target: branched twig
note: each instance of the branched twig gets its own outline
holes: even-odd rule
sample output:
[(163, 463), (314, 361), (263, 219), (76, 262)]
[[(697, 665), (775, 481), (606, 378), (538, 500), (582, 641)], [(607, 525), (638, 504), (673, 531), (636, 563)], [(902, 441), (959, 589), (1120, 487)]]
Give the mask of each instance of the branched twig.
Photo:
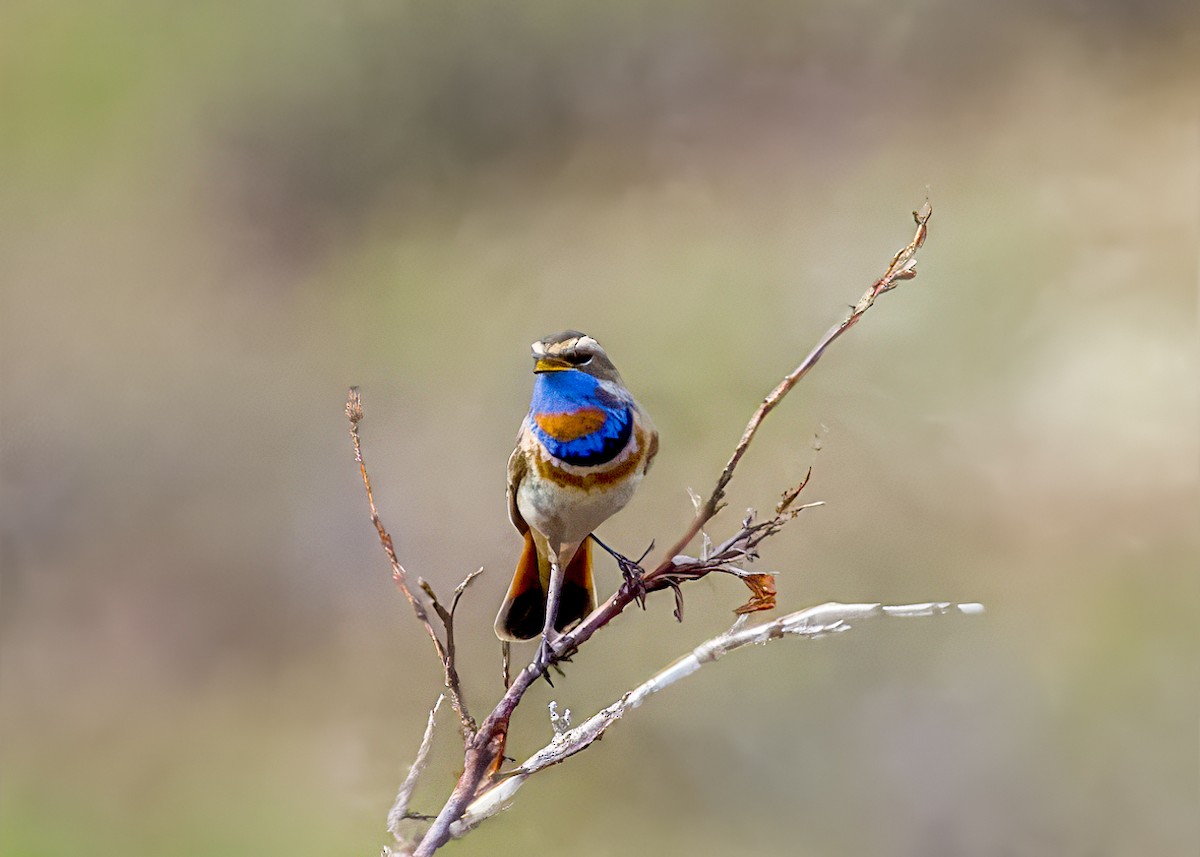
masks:
[[(355, 457), (366, 492), (372, 522), (391, 565), (393, 580), (403, 593), (428, 635), (443, 666), (445, 685), (450, 695), (452, 705), (459, 718), (464, 741), (468, 741), (477, 728), (475, 722), (469, 713), (462, 695), (461, 684), (456, 668), (452, 642), (452, 622), (446, 625), (448, 644), (444, 645), (433, 628), (426, 609), (410, 588), (408, 574), (398, 559), (392, 539), (379, 517), (373, 498), (372, 488), (361, 449), (358, 426), (364, 415), (358, 388), (353, 387), (349, 389), (346, 410)], [(433, 601), (434, 607), (445, 624), (447, 618), (441, 614), (443, 609), (430, 589), (426, 589)], [(455, 604), (462, 590), (479, 572), (467, 577), (456, 591)]]
[[(430, 584), (422, 578), (418, 578), (418, 585), (429, 598), (432, 606), (442, 623), (445, 633), (444, 649), (447, 680), (448, 684), (452, 681), (457, 685), (455, 633), (454, 623), (457, 606), (467, 586), (483, 572), (483, 567), (465, 577), (454, 590), (453, 598), (449, 609), (443, 606)], [(464, 707), (460, 713), (460, 727), (465, 740), (475, 730), (475, 723)]]
[(824, 505), (823, 500), (796, 506), (792, 505), (808, 483), (811, 476), (811, 467), (801, 482), (784, 493), (776, 508), (774, 517), (763, 521), (756, 521), (754, 510), (749, 510), (738, 532), (715, 547), (705, 532), (700, 558), (676, 554), (667, 570), (646, 581), (646, 592), (670, 587), (676, 595), (675, 617), (682, 622), (682, 602), (680, 584), (686, 581), (698, 579), (712, 572), (726, 573), (740, 578), (752, 593), (751, 600), (733, 611), (738, 614), (774, 609), (776, 592), (772, 574), (768, 572), (750, 572), (740, 566), (751, 563), (758, 558), (757, 547), (806, 509)]
[(652, 695), (736, 649), (789, 636), (814, 638), (851, 629), (853, 623), (869, 618), (933, 616), (956, 612), (972, 614), (983, 611), (982, 605), (943, 602), (889, 606), (878, 604), (847, 604), (832, 602), (785, 615), (768, 623), (747, 627), (736, 625), (729, 631), (704, 642), (578, 726), (557, 733), (550, 743), (533, 754), (506, 777), (483, 791), (468, 806), (461, 819), (451, 826), (451, 837), (460, 837), (488, 818), (507, 808), (516, 793), (530, 776), (584, 750), (603, 736), (610, 726)]
[[(485, 811), (485, 806), (501, 806), (529, 775), (591, 744), (616, 718), (650, 694), (736, 647), (791, 634), (809, 636), (843, 629), (849, 620), (876, 615), (909, 615), (949, 610), (948, 604), (888, 608), (877, 605), (829, 605), (795, 613), (764, 625), (744, 629), (744, 614), (730, 632), (710, 641), (580, 727), (569, 731), (507, 778), (491, 776), (503, 754), (511, 717), (530, 686), (541, 676), (545, 666), (532, 664), (514, 675), (503, 696), (477, 728), (467, 714), (453, 667), (453, 643), (443, 646), (430, 624), (426, 612), (407, 586), (407, 575), (397, 561), (390, 537), (379, 521), (362, 461), (356, 425), (362, 415), (357, 392), (352, 389), (347, 414), (375, 526), (393, 567), (394, 576), (432, 639), (446, 671), (446, 684), (461, 721), (466, 742), (463, 769), (456, 786), (413, 853), (415, 857), (429, 857), (451, 838), (499, 809)], [(676, 593), (677, 615), (681, 615), (680, 584), (716, 571), (737, 575), (752, 590), (752, 599), (737, 612), (745, 613), (774, 607), (774, 585), (770, 574), (746, 572), (740, 565), (754, 560), (757, 546), (810, 504), (793, 506), (805, 483), (785, 493), (771, 519), (759, 522), (750, 512), (735, 535), (714, 547), (706, 535), (700, 558), (682, 555), (690, 542), (722, 508), (727, 485), (765, 418), (818, 361), (830, 345), (857, 322), (880, 296), (916, 274), (915, 257), (924, 242), (932, 210), (927, 202), (914, 216), (916, 229), (913, 239), (894, 256), (884, 273), (863, 295), (844, 320), (828, 330), (798, 366), (767, 395), (752, 416), (708, 499), (700, 504), (690, 525), (654, 569), (642, 575), (629, 575), (614, 595), (551, 645), (551, 660), (562, 660), (646, 592), (670, 588)], [(460, 586), (450, 610), (442, 608), (429, 587), (424, 586), (451, 641), (454, 605), (470, 578)]]
[(401, 824), (409, 818), (408, 807), (417, 782), (427, 763), (428, 755), (431, 749), (437, 712), (445, 698), (444, 694), (439, 696), (429, 713), (426, 727), (414, 761), (396, 796), (393, 806), (387, 816), (387, 829), (393, 836), (396, 842), (402, 846), (407, 845), (400, 831)]

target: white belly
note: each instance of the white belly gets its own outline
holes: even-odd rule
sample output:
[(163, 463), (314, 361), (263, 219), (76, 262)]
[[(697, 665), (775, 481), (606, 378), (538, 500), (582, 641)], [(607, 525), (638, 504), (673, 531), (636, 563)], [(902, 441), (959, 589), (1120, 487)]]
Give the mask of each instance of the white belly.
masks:
[(641, 480), (642, 474), (640, 469), (616, 484), (586, 490), (557, 484), (532, 472), (522, 479), (516, 497), (518, 509), (525, 521), (535, 530), (544, 536), (553, 548), (578, 544), (602, 523), (628, 503)]

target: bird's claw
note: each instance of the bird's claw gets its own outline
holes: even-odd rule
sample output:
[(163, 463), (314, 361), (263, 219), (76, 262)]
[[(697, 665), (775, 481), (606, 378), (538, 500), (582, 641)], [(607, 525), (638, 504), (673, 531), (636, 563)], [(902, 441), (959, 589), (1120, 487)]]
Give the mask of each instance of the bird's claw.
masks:
[(636, 561), (630, 559), (619, 554), (614, 555), (622, 574), (626, 586), (639, 606), (644, 610), (647, 590), (645, 582), (646, 571), (641, 564), (654, 546), (653, 540), (648, 547)]
[(591, 538), (615, 559), (622, 574), (626, 588), (642, 609), (645, 609), (645, 598), (647, 591), (644, 579), (647, 571), (640, 565), (653, 549), (655, 544), (653, 540), (647, 548), (636, 561), (624, 556), (606, 545), (592, 534)]
[(547, 635), (543, 635), (536, 654), (530, 666), (540, 678), (544, 678), (549, 685), (554, 687), (548, 671), (553, 667), (561, 676), (562, 672), (557, 666), (557, 661), (565, 659), (560, 655), (556, 655), (553, 649), (553, 644), (557, 641), (558, 636), (552, 639)]

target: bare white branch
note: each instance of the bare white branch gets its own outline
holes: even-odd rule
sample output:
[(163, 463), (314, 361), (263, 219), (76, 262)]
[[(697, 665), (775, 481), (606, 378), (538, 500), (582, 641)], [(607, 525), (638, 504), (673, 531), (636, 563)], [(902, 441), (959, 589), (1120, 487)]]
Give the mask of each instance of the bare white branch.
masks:
[(414, 761), (407, 775), (399, 789), (394, 803), (387, 817), (387, 829), (399, 844), (404, 842), (400, 830), (401, 824), (405, 821), (410, 801), (418, 780), (426, 765), (434, 734), (436, 715), (440, 706), (446, 697), (442, 693), (430, 710), (426, 727)]
[(728, 653), (753, 644), (763, 644), (787, 636), (815, 638), (848, 630), (859, 620), (882, 617), (906, 618), (957, 613), (972, 615), (983, 612), (983, 605), (975, 603), (932, 602), (891, 606), (874, 603), (849, 604), (831, 602), (788, 614), (766, 623), (747, 626), (742, 615), (730, 630), (701, 644), (578, 726), (557, 733), (550, 743), (536, 752), (504, 779), (479, 794), (469, 805), (461, 818), (451, 826), (451, 836), (457, 838), (506, 808), (525, 781), (534, 773), (556, 764), (585, 749), (601, 737), (613, 723), (653, 695)]

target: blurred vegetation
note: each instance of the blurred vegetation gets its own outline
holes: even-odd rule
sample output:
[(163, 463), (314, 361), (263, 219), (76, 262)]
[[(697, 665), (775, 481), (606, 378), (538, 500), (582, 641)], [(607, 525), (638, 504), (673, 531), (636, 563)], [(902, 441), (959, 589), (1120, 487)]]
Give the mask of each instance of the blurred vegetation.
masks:
[[(386, 812), (439, 684), (433, 659), (392, 584), (367, 519), (341, 412), (346, 385), (363, 386), (365, 444), (383, 513), (408, 567), (445, 591), (480, 563), (488, 569), (462, 606), (464, 672), (477, 709), (500, 691), (491, 619), (519, 545), (504, 515), (504, 465), (529, 392), (527, 342), (575, 325), (603, 341), (663, 433), (663, 454), (630, 510), (606, 526), (607, 541), (631, 550), (676, 534), (690, 514), (685, 487), (708, 488), (754, 405), (908, 239), (908, 213), (929, 191), (936, 211), (919, 278), (886, 298), (769, 422), (734, 484), (733, 506), (766, 506), (811, 463), (813, 434), (823, 437), (810, 494), (830, 504), (803, 517), (763, 557), (789, 609), (826, 600), (984, 600), (980, 619), (870, 626), (840, 638), (745, 653), (650, 704), (589, 753), (529, 784), (513, 810), (456, 848), (464, 853), (1190, 854), (1197, 848), (1197, 429), (1197, 13), (1193, 3), (771, 2), (719, 3), (217, 2), (187, 6), (120, 0), (50, 4), (11, 0), (0, 11), (0, 845), (3, 855), (376, 854)], [(509, 747), (518, 756), (547, 738), (546, 699), (586, 713), (729, 622), (739, 586), (715, 581), (692, 586), (682, 626), (664, 599), (597, 638), (556, 687), (532, 694)], [(447, 725), (417, 809), (445, 794), (457, 761)]]

